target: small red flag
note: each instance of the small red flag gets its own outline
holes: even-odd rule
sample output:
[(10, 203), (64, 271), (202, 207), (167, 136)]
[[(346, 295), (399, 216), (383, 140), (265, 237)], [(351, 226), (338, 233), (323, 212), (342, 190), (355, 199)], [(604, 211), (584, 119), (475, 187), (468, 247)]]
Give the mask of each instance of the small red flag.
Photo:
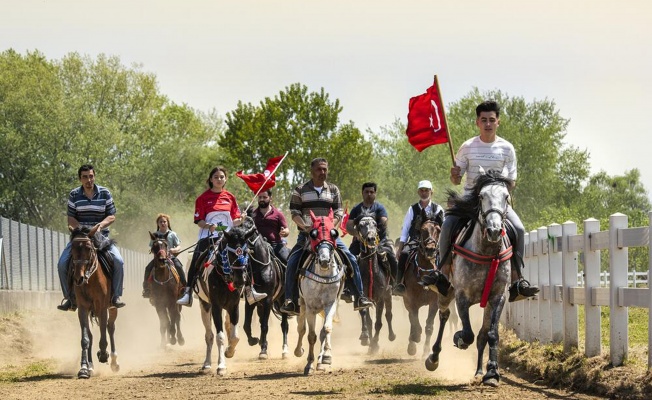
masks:
[(437, 80), (435, 76), (435, 82), (424, 94), (410, 98), (409, 104), (408, 123), (406, 133), (409, 143), (419, 152), (432, 145), (447, 143), (449, 135), (442, 102), (438, 87)]
[(263, 173), (247, 174), (243, 174), (243, 171), (236, 172), (236, 176), (242, 179), (254, 193), (261, 191), (270, 189), (275, 186), (275, 175), (273, 173), (285, 156), (279, 156), (269, 159)]
[(342, 232), (342, 237), (346, 236), (348, 233), (346, 229), (346, 225), (349, 219), (348, 206), (347, 206), (344, 212), (340, 226), (340, 228)]

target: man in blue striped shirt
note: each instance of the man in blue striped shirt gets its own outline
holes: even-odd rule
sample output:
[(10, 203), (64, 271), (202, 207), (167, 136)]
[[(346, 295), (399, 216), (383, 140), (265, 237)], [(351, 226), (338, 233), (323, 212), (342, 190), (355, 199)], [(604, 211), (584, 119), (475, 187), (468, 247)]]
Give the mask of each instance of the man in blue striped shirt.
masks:
[[(108, 226), (115, 221), (116, 208), (109, 189), (95, 184), (95, 172), (92, 165), (86, 164), (79, 167), (78, 174), (81, 185), (70, 192), (68, 201), (67, 212), (68, 225), (72, 227), (85, 226), (91, 228), (99, 224), (102, 236), (108, 237), (109, 233)], [(71, 242), (69, 242), (62, 253), (58, 263), (58, 270), (64, 301), (57, 308), (63, 311), (75, 311), (74, 292), (70, 290), (68, 278), (68, 266), (71, 255)], [(115, 245), (111, 245), (108, 250), (113, 259), (112, 294), (111, 306), (117, 308), (123, 307), (125, 303), (121, 301), (123, 282), (123, 266), (124, 262), (119, 250)]]

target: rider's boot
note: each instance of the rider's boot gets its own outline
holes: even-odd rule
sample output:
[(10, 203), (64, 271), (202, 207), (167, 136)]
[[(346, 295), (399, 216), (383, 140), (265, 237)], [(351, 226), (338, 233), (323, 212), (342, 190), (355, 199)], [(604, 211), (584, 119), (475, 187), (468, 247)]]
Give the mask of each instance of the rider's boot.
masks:
[(515, 279), (509, 289), (509, 302), (519, 301), (534, 296), (539, 292), (539, 288), (530, 285), (530, 283), (522, 277), (521, 262), (520, 256), (514, 254), (511, 261), (512, 269), (512, 279)]
[(257, 292), (253, 286), (254, 285), (247, 285), (249, 286), (245, 286), (245, 297), (250, 306), (251, 305), (252, 305), (267, 297), (267, 293), (261, 293)]
[(296, 303), (291, 299), (286, 299), (283, 305), (281, 306), (280, 311), (291, 316), (298, 316), (300, 313), (300, 308), (298, 304)]
[(393, 288), (392, 293), (395, 296), (401, 296), (401, 297), (405, 294), (406, 290), (406, 288), (403, 282), (404, 269), (400, 265), (397, 270), (396, 280), (396, 284)]
[(177, 304), (178, 304), (190, 307), (192, 306), (193, 296), (192, 290), (192, 286), (188, 285), (190, 286), (185, 287), (181, 298), (177, 300)]
[(114, 296), (112, 299), (110, 308), (121, 308), (125, 306), (126, 304), (121, 300), (120, 296)]
[(65, 298), (63, 299), (61, 304), (57, 306), (57, 310), (58, 309), (62, 311), (76, 311), (77, 307), (74, 300), (74, 297), (70, 296), (70, 298)]
[(440, 294), (445, 297), (448, 296), (448, 293), (451, 287), (451, 284), (447, 277), (448, 273), (447, 273), (450, 268), (450, 264), (445, 264), (447, 265), (437, 267), (428, 275), (423, 276), (421, 281), (419, 283), (424, 286), (439, 293)]

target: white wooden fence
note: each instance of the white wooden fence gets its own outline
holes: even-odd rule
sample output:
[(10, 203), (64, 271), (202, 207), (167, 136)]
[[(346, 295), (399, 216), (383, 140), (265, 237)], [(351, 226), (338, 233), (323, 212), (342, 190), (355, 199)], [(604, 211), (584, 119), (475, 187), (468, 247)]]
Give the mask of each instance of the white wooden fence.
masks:
[[(652, 248), (649, 238), (649, 232), (652, 225), (652, 212), (649, 212), (649, 226), (628, 228), (628, 216), (618, 213), (610, 215), (608, 231), (600, 231), (600, 222), (594, 219), (586, 219), (583, 224), (583, 234), (578, 234), (577, 223), (569, 222), (542, 227), (526, 234), (525, 268), (524, 275), (532, 285), (539, 287), (541, 291), (537, 298), (511, 303), (505, 308), (504, 321), (522, 340), (531, 341), (537, 340), (543, 343), (562, 343), (566, 352), (579, 347), (579, 330), (578, 305), (585, 305), (585, 342), (584, 354), (588, 357), (601, 355), (601, 306), (609, 306), (609, 354), (613, 366), (622, 365), (628, 354), (628, 307), (634, 306), (648, 308), (650, 315), (648, 326), (648, 367), (652, 368), (652, 298), (650, 287), (640, 288), (628, 286), (628, 247), (648, 247), (652, 264)], [(601, 285), (600, 262), (602, 249), (609, 249), (609, 277), (608, 288)], [(578, 286), (578, 255), (583, 252), (584, 268), (584, 286)], [(652, 279), (651, 264), (648, 268), (648, 282)]]

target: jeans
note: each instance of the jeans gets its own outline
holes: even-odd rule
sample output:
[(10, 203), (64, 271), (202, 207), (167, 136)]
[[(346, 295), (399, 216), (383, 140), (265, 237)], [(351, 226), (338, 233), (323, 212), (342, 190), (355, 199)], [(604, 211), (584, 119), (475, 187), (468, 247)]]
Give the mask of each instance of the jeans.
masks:
[(276, 242), (271, 244), (275, 255), (283, 264), (287, 265), (289, 256), (290, 254), (290, 249), (288, 249), (284, 242)]
[[(118, 297), (122, 296), (123, 290), (124, 268), (124, 261), (118, 249), (115, 245), (111, 245), (108, 249), (108, 252), (112, 255), (113, 261), (113, 275), (111, 280), (112, 286), (112, 298)], [(71, 256), (71, 250), (72, 242), (69, 242), (64, 249), (58, 262), (58, 273), (63, 294), (66, 299), (70, 299), (71, 292), (70, 290), (68, 278), (68, 267)]]
[[(296, 290), (296, 280), (299, 264), (304, 246), (307, 240), (307, 236), (303, 233), (299, 233), (296, 244), (292, 249), (288, 261), (285, 285), (285, 299), (294, 299)], [(357, 263), (356, 258), (348, 249), (341, 239), (337, 237), (336, 242), (336, 247), (343, 252), (351, 264), (353, 269), (353, 280), (357, 293), (354, 294), (359, 298), (364, 296), (363, 291), (363, 287), (358, 264)]]

